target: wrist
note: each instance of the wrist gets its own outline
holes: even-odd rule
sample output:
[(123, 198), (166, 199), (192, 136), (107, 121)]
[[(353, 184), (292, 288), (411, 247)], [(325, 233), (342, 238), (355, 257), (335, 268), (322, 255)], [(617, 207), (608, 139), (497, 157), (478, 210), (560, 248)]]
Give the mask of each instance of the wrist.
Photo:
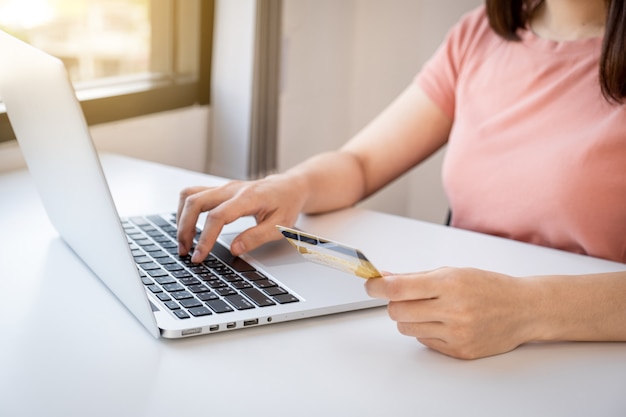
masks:
[(568, 302), (566, 294), (560, 294), (559, 289), (565, 284), (556, 276), (534, 276), (532, 277), (523, 278), (526, 287), (527, 295), (526, 299), (528, 315), (528, 333), (529, 341), (552, 341), (563, 340), (563, 335), (568, 324), (561, 311)]

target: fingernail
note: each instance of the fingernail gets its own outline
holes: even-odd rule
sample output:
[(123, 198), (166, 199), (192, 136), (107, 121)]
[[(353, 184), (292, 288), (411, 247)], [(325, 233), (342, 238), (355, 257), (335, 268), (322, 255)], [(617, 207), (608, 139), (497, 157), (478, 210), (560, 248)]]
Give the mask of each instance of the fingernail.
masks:
[(235, 241), (231, 246), (231, 253), (236, 256), (237, 256), (245, 252), (245, 248), (242, 242), (240, 241)]

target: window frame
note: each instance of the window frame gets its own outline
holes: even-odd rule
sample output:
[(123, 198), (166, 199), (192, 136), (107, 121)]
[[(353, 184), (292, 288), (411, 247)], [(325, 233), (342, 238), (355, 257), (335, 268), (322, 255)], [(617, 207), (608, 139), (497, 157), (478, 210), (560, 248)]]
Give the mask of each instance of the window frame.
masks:
[[(151, 70), (159, 76), (153, 79), (132, 80), (119, 78), (119, 82), (104, 86), (77, 88), (77, 94), (88, 125), (111, 122), (196, 105), (209, 105), (210, 95), (210, 81), (214, 12), (214, 0), (151, 0), (152, 42), (161, 46), (153, 49), (153, 57), (151, 61)], [(0, 100), (0, 143), (15, 140), (15, 135)]]

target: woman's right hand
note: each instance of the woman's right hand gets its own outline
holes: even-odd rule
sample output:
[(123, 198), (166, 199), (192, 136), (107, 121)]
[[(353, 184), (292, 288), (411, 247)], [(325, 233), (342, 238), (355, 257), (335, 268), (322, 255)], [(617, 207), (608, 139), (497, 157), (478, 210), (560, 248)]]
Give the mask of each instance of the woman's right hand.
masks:
[[(243, 216), (254, 216), (256, 225), (240, 233), (231, 243), (231, 253), (237, 256), (254, 249), (269, 241), (281, 239), (281, 235), (276, 228), (277, 224), (293, 227), (306, 201), (306, 194), (298, 180), (294, 176), (280, 175), (272, 175), (263, 179), (252, 181), (233, 181), (219, 187), (208, 187), (198, 186), (185, 188), (181, 191), (177, 215), (179, 252), (182, 257), (192, 253), (192, 262), (198, 263), (203, 261), (212, 249), (223, 227)], [(193, 248), (193, 240), (196, 234), (196, 224), (201, 212), (207, 212), (206, 220), (197, 244)]]

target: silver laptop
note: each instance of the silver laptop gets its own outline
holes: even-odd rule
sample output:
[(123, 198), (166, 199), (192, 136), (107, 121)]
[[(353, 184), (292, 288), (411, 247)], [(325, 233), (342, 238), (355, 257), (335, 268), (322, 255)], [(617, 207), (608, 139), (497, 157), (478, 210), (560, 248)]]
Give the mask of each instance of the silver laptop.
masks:
[(196, 265), (177, 255), (174, 216), (170, 213), (120, 219), (114, 204), (79, 103), (62, 62), (0, 31), (0, 100), (5, 104), (9, 119), (49, 217), (62, 238), (102, 281), (127, 309), (156, 337), (176, 338), (213, 333), (377, 306), (385, 302), (367, 297), (361, 279), (305, 261), (286, 241), (270, 243), (249, 255), (237, 259), (230, 254), (227, 246), (237, 232), (221, 235), (220, 242), (206, 261)]

